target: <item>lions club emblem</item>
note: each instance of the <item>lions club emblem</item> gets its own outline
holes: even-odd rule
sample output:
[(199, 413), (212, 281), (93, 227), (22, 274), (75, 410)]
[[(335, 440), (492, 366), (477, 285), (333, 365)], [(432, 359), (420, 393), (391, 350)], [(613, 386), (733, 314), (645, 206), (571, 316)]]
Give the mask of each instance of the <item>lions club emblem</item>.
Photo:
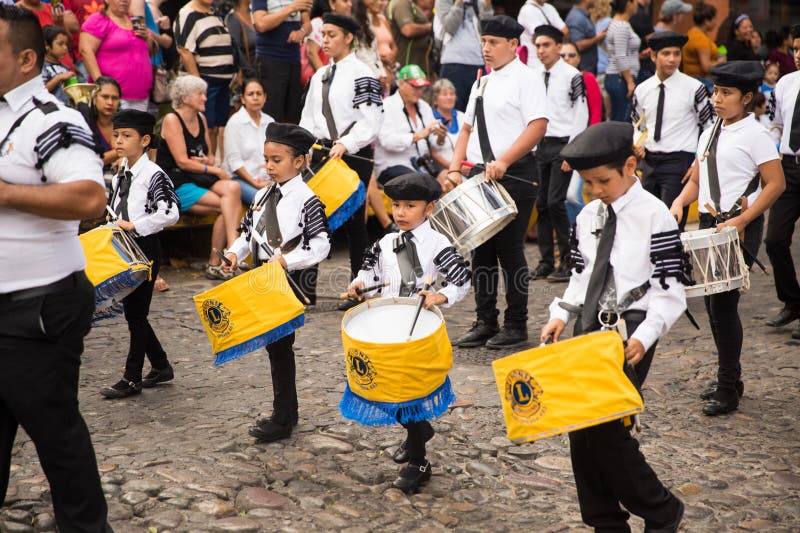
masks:
[(350, 348), (347, 354), (347, 367), (348, 377), (365, 390), (370, 390), (376, 387), (377, 384), (374, 382), (374, 378), (377, 374), (372, 363), (367, 355), (361, 351), (354, 348)]
[(513, 414), (523, 422), (529, 423), (533, 422), (542, 416), (546, 410), (542, 405), (541, 400), (543, 389), (529, 373), (521, 369), (517, 369), (510, 372), (506, 377), (505, 392), (505, 400), (511, 407)]
[(217, 300), (213, 300), (209, 299), (204, 301), (202, 307), (202, 314), (206, 323), (213, 334), (218, 337), (226, 337), (233, 330), (233, 325), (229, 318), (230, 316), (230, 310), (221, 302)]

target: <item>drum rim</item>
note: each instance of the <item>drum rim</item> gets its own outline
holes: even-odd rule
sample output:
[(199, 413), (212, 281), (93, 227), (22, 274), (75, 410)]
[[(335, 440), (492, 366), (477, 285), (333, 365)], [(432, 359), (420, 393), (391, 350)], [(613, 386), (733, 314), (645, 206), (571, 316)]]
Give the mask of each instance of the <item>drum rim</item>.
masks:
[(404, 297), (385, 297), (369, 299), (352, 308), (346, 312), (342, 319), (341, 326), (341, 332), (349, 338), (361, 343), (372, 343), (384, 345), (405, 345), (416, 342), (425, 341), (438, 332), (440, 328), (446, 327), (444, 316), (438, 306), (434, 306), (427, 310), (438, 316), (441, 322), (439, 327), (430, 334), (424, 337), (407, 341), (402, 341), (391, 343), (380, 343), (355, 337), (346, 331), (346, 326), (356, 316), (372, 308), (380, 307), (390, 305), (399, 305), (416, 306), (420, 303), (418, 298)]

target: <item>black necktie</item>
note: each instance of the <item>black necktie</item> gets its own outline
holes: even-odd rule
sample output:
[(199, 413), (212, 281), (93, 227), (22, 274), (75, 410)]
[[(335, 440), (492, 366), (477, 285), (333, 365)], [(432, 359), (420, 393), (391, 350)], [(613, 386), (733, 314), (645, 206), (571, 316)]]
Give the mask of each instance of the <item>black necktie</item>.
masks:
[(789, 147), (792, 152), (797, 152), (800, 148), (800, 96), (796, 98), (791, 124), (789, 140)]
[(275, 248), (279, 247), (282, 243), (282, 236), (278, 222), (277, 211), (277, 205), (282, 196), (281, 192), (278, 185), (273, 185), (273, 188), (266, 194), (268, 195), (264, 204), (264, 212), (256, 227), (256, 233), (263, 234), (266, 229), (267, 241), (270, 247)]
[(665, 86), (662, 82), (659, 86), (659, 95), (656, 114), (656, 118), (654, 136), (654, 141), (656, 142), (660, 141), (661, 135), (662, 124), (664, 107), (665, 99)]
[(549, 81), (551, 73), (549, 71), (545, 71), (544, 74), (544, 82), (546, 90), (546, 93), (549, 87)]
[(336, 64), (330, 64), (322, 82), (322, 112), (329, 130), (330, 140), (335, 142), (338, 138), (338, 133), (330, 105), (329, 96), (330, 89), (336, 70)]
[(117, 200), (118, 202), (115, 211), (118, 217), (124, 220), (129, 220), (128, 203), (128, 199), (132, 178), (132, 173), (126, 169), (118, 176), (117, 193)]
[(400, 242), (395, 251), (398, 259), (398, 263), (401, 273), (401, 285), (399, 294), (402, 298), (412, 295), (416, 286), (417, 278), (422, 277), (423, 273), (417, 253), (415, 244), (413, 240), (413, 234), (410, 232), (403, 232), (400, 236)]
[(581, 316), (582, 333), (592, 332), (600, 327), (597, 319), (598, 305), (602, 293), (605, 287), (610, 266), (610, 257), (616, 231), (616, 216), (610, 204), (607, 208), (608, 215), (602, 230), (602, 234), (598, 245), (596, 258), (587, 289)]

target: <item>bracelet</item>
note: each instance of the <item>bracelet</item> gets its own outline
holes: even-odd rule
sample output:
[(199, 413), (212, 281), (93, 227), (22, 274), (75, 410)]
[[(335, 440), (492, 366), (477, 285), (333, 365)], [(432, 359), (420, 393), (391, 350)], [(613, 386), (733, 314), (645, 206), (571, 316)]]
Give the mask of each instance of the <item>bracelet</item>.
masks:
[(454, 173), (462, 174), (460, 170), (449, 170), (447, 173), (448, 175)]
[(206, 164), (204, 164), (204, 169), (203, 173), (206, 174), (208, 173), (208, 165)]

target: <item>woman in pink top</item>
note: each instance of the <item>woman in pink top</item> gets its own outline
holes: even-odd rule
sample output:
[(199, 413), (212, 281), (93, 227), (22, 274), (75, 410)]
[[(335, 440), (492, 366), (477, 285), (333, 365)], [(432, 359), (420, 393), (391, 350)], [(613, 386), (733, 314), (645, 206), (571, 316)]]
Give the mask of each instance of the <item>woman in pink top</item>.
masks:
[(81, 27), (80, 44), (80, 51), (91, 79), (96, 79), (102, 75), (114, 78), (120, 85), (122, 92), (121, 107), (147, 111), (149, 97), (152, 85), (152, 66), (150, 60), (150, 49), (157, 45), (151, 32), (142, 25), (135, 28), (128, 14), (130, 4), (129, 0), (108, 0), (106, 9), (90, 16)]

